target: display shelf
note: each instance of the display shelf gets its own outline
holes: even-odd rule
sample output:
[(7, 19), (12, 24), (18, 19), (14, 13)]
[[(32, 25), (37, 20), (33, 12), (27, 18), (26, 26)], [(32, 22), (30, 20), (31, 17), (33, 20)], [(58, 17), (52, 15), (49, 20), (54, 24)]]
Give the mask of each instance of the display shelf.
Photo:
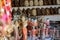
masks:
[[(60, 16), (60, 14), (55, 14), (53, 15), (39, 15), (42, 16)], [(38, 17), (39, 17), (39, 16), (38, 15)]]
[[(44, 16), (43, 20), (45, 21), (48, 17), (50, 20), (56, 21), (60, 21), (60, 14), (56, 14), (54, 15), (45, 15), (35, 16), (39, 18), (42, 16)], [(45, 5), (43, 6), (35, 6), (23, 7), (18, 7), (22, 10), (24, 7), (24, 9), (31, 8), (29, 9), (36, 8), (48, 8), (52, 7), (52, 8), (56, 7), (56, 8), (60, 7), (60, 5)], [(19, 8), (17, 7), (12, 7), (12, 10), (14, 8), (16, 10)], [(31, 17), (33, 17), (32, 15)]]
[(60, 15), (49, 15), (51, 16), (47, 15), (45, 17), (44, 15), (43, 21), (46, 21), (47, 18), (49, 18), (49, 20), (54, 21), (60, 21)]
[[(25, 8), (23, 9), (31, 8), (29, 9), (36, 8), (48, 8), (52, 7), (52, 8), (56, 7), (60, 7), (60, 5), (46, 5), (42, 6), (35, 6), (23, 7), (19, 7), (21, 9)], [(18, 7), (12, 7), (13, 10), (13, 8), (17, 9)]]
[[(60, 15), (44, 15), (40, 16), (35, 16), (40, 19), (42, 18), (44, 20), (42, 21), (46, 21), (47, 18), (49, 18), (49, 20), (54, 21), (60, 21)], [(33, 17), (32, 15), (31, 19)]]
[(42, 15), (36, 16), (32, 16), (30, 17), (35, 17), (46, 16), (60, 16), (60, 14), (56, 14), (54, 15)]

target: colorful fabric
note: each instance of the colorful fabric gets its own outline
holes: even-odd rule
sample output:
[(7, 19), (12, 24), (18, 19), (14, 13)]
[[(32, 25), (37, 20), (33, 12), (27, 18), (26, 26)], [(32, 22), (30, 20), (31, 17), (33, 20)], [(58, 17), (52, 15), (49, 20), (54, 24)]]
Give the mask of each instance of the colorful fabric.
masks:
[[(1, 11), (2, 11), (4, 11), (0, 13), (2, 13), (2, 20), (4, 20), (7, 24), (11, 19), (11, 0), (2, 0), (2, 6)], [(2, 10), (2, 9), (3, 9), (4, 10)], [(4, 12), (4, 13), (3, 14), (3, 12)]]
[(27, 40), (27, 30), (24, 26), (23, 29), (23, 40)]
[[(5, 35), (6, 29), (6, 25), (4, 25), (10, 23), (12, 17), (11, 16), (11, 0), (0, 0), (1, 4), (0, 9), (1, 10), (0, 15), (0, 21), (2, 21), (2, 30), (4, 37)], [(1, 25), (0, 24), (0, 26), (1, 26)]]

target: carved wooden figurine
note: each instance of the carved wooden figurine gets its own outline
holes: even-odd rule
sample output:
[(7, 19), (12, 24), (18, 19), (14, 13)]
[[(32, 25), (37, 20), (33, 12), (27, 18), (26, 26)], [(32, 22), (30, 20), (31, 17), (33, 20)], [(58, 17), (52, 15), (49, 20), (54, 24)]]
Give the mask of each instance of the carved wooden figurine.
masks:
[(25, 4), (24, 2), (25, 6), (29, 6), (29, 4), (28, 0), (25, 0)]
[(30, 0), (29, 3), (30, 6), (33, 6), (33, 0)]
[(39, 6), (42, 6), (43, 4), (43, 0), (39, 0)]
[(34, 0), (34, 6), (38, 6), (38, 0)]

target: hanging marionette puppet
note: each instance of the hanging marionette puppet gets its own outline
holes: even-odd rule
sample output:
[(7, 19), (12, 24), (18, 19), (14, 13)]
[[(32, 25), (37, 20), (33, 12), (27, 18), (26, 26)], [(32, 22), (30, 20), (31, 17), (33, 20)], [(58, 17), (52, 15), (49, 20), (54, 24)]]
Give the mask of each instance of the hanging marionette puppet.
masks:
[(49, 37), (50, 33), (49, 35), (50, 31), (50, 27), (51, 29), (50, 22), (49, 18), (48, 17), (45, 23), (46, 23), (46, 37)]
[(13, 23), (14, 27), (13, 25), (14, 29), (14, 40), (20, 40), (19, 32), (18, 29), (19, 25), (19, 21), (14, 21), (14, 25)]
[(27, 40), (27, 28), (26, 28), (28, 24), (26, 18), (25, 20), (25, 16), (22, 16), (22, 21), (23, 27), (22, 31), (23, 29), (23, 40)]
[(38, 24), (36, 17), (35, 16), (32, 20), (32, 29), (33, 27), (32, 32), (33, 40), (35, 40), (36, 35), (38, 32), (37, 28)]
[(43, 40), (46, 38), (47, 39), (51, 38), (50, 37), (49, 30), (50, 32), (49, 28), (50, 30), (50, 20), (49, 19), (45, 21), (47, 22), (44, 23), (44, 27), (43, 30), (44, 28), (43, 33)]

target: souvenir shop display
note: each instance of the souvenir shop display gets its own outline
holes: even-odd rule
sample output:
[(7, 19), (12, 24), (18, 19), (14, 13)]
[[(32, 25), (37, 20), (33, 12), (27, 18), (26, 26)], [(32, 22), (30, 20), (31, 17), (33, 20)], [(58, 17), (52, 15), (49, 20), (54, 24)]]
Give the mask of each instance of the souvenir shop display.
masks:
[(29, 8), (21, 10), (18, 8), (17, 11), (15, 9), (14, 11), (14, 7), (12, 11), (13, 15), (12, 13), (13, 16), (16, 12), (17, 13), (20, 15), (23, 14), (27, 16), (27, 17), (30, 16), (34, 16), (47, 15), (58, 15), (59, 13), (59, 8), (60, 10), (59, 6), (58, 8), (54, 7), (55, 8), (49, 7), (51, 8), (40, 8), (42, 9), (38, 8), (33, 8), (31, 9)]
[(19, 0), (12, 0), (12, 7), (21, 7), (26, 6), (24, 7), (31, 6), (37, 6), (50, 5), (60, 5), (60, 0), (21, 0), (23, 1)]
[[(60, 6), (60, 0), (0, 0), (0, 40), (53, 40), (57, 38), (60, 38), (60, 28), (59, 30), (60, 22), (59, 24), (60, 21), (56, 22), (57, 21), (50, 20), (50, 18), (48, 16), (53, 15), (51, 16), (57, 15), (57, 17), (60, 13), (60, 9), (59, 4)], [(46, 15), (48, 17), (45, 18)], [(57, 6), (59, 7), (54, 7)]]
[[(19, 26), (19, 34), (22, 35), (21, 39), (22, 38), (22, 40), (28, 40), (31, 39), (32, 40), (38, 39), (39, 36), (39, 40), (41, 39), (41, 40), (51, 40), (51, 39), (55, 39), (55, 37), (60, 37), (58, 36), (59, 35), (59, 30), (57, 30), (57, 28), (56, 29), (52, 29), (50, 24), (50, 20), (48, 19), (45, 22), (41, 20), (43, 20), (44, 17), (41, 19), (38, 18), (40, 20), (37, 20), (37, 18), (36, 17), (38, 17), (38, 16), (43, 16), (43, 15), (59, 15), (59, 13), (60, 13), (59, 10), (60, 8), (59, 7), (46, 7), (46, 8), (42, 7), (42, 6), (45, 6), (45, 5), (48, 6), (49, 5), (50, 6), (50, 5), (59, 5), (59, 0), (23, 0), (21, 1), (21, 0), (19, 0), (19, 2), (16, 1), (15, 3), (18, 4), (17, 7), (18, 7), (18, 5), (19, 5), (19, 8), (18, 9), (16, 9), (16, 11), (13, 9), (12, 13), (16, 14), (15, 13), (18, 13), (16, 15), (18, 14), (19, 15), (19, 18), (17, 17), (20, 21), (19, 23), (20, 23), (20, 26)], [(42, 8), (38, 8), (38, 6), (41, 6)], [(31, 36), (31, 38), (29, 38), (29, 34)], [(37, 8), (32, 8), (37, 6)], [(23, 9), (21, 10), (21, 6)], [(14, 7), (16, 7), (15, 5)], [(25, 7), (27, 7), (25, 8)], [(21, 11), (19, 12), (19, 11)], [(20, 31), (20, 30), (22, 30)], [(19, 4), (18, 4), (19, 3)], [(30, 8), (31, 7), (31, 8)], [(20, 9), (19, 8), (20, 8)], [(16, 18), (16, 17), (15, 17)], [(20, 19), (19, 18), (20, 18)], [(55, 31), (56, 30), (56, 31)], [(21, 34), (20, 33), (21, 33)]]

